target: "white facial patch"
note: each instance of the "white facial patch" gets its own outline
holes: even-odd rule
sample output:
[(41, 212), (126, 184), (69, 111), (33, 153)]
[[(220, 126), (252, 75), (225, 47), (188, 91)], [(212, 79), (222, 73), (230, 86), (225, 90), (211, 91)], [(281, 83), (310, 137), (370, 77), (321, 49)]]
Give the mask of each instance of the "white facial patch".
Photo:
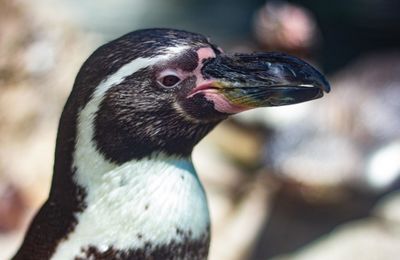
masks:
[(127, 76), (131, 75), (136, 72), (143, 68), (149, 67), (158, 63), (169, 59), (173, 57), (178, 55), (188, 49), (189, 49), (189, 46), (183, 45), (175, 46), (164, 49), (165, 54), (162, 54), (154, 57), (144, 58), (140, 57), (122, 66), (117, 72), (113, 74), (108, 77), (97, 86), (95, 91), (94, 96), (91, 101), (94, 101), (95, 97), (99, 97), (103, 95), (107, 90), (116, 85), (122, 82)]
[(135, 160), (118, 165), (108, 161), (97, 150), (93, 141), (94, 131), (94, 119), (107, 90), (119, 84), (128, 76), (143, 68), (156, 64), (177, 55), (188, 47), (180, 46), (167, 49), (164, 54), (149, 58), (138, 58), (122, 66), (119, 70), (102, 81), (97, 87), (91, 99), (79, 113), (77, 128), (77, 137), (75, 151), (73, 155), (75, 171), (75, 182), (85, 188), (87, 195), (85, 199), (87, 207), (76, 215), (78, 223), (73, 231), (57, 248), (52, 259), (72, 259), (80, 253), (82, 248), (94, 246), (101, 250), (107, 250), (110, 245), (115, 249), (132, 249), (144, 247), (144, 243), (149, 242), (154, 245), (167, 244), (173, 239), (177, 242), (183, 237), (177, 236), (177, 229), (184, 232), (190, 231), (192, 239), (199, 239), (209, 227), (209, 216), (207, 202), (203, 188), (189, 159), (168, 158), (160, 156), (144, 159), (139, 161)]
[(203, 66), (203, 62), (207, 59), (216, 57), (216, 55), (213, 49), (209, 47), (202, 47), (204, 48), (199, 48), (197, 51), (198, 59), (199, 57), (198, 65), (194, 72), (194, 73), (196, 76), (196, 86), (200, 86), (200, 85), (208, 83), (212, 81), (204, 79), (203, 75), (201, 71), (201, 70)]

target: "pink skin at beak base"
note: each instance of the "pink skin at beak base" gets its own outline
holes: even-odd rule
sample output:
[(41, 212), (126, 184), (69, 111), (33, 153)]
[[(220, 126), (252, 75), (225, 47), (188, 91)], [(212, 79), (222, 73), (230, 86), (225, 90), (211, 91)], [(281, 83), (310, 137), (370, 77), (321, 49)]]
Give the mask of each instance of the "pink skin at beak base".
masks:
[(241, 112), (251, 108), (234, 104), (229, 101), (223, 94), (218, 91), (217, 83), (215, 80), (205, 79), (202, 74), (201, 71), (204, 60), (207, 59), (217, 57), (213, 49), (209, 47), (205, 47), (197, 50), (197, 54), (199, 58), (198, 65), (194, 72), (196, 76), (196, 87), (191, 93), (188, 97), (189, 98), (199, 93), (203, 93), (206, 99), (214, 104), (214, 109), (222, 113), (233, 114)]
[(188, 97), (189, 98), (199, 93), (202, 93), (206, 99), (214, 104), (214, 109), (222, 113), (231, 114), (242, 112), (246, 110), (250, 109), (250, 107), (246, 107), (234, 104), (227, 99), (219, 90), (218, 82), (211, 80), (204, 80), (201, 85), (198, 85), (191, 93)]

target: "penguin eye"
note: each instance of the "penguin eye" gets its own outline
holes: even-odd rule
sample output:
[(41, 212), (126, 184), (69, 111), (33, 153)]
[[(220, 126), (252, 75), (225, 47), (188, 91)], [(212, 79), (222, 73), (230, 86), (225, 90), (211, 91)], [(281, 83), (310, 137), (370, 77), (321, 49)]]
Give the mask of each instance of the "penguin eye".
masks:
[(180, 78), (174, 75), (167, 75), (162, 78), (162, 84), (165, 86), (169, 87), (173, 86), (179, 82), (180, 80)]
[(177, 83), (181, 81), (181, 80), (178, 76), (174, 75), (165, 75), (159, 80), (161, 84), (165, 87), (172, 87), (176, 85)]

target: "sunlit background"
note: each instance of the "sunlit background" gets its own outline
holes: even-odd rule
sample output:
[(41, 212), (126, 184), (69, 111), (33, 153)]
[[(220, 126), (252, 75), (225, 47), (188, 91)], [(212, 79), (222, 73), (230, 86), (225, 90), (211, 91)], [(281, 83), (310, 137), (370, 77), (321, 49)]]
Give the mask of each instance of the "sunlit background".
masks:
[(332, 92), (320, 100), (286, 107), (260, 109), (244, 113), (220, 125), (194, 151), (194, 162), (207, 191), (212, 218), (211, 260), (272, 259), (330, 259), (334, 260), (371, 259), (399, 259), (400, 245), (400, 2), (396, 0), (360, 0), (332, 1), (310, 0), (286, 1), (244, 0), (237, 1), (223, 0), (46, 0), (24, 1), (0, 0), (0, 259), (8, 259), (15, 251), (33, 214), (46, 198), (52, 173), (53, 155), (58, 119), (80, 65), (97, 46), (134, 29), (153, 27), (169, 27), (189, 30), (207, 35), (228, 52), (245, 52), (279, 50), (304, 58), (325, 72), (332, 85)]

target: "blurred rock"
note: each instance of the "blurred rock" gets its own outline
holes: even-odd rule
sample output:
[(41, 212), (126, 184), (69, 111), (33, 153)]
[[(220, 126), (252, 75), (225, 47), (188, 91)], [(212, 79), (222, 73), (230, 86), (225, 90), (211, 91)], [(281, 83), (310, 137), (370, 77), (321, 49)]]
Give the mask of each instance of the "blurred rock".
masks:
[(300, 251), (306, 246), (314, 243), (334, 230), (339, 226), (349, 222), (368, 217), (378, 198), (378, 197), (365, 193), (349, 190), (335, 188), (333, 191), (324, 187), (315, 187), (305, 186), (292, 181), (286, 181), (281, 184), (280, 189), (274, 194), (272, 206), (267, 220), (260, 233), (250, 258), (255, 260), (262, 259), (269, 259), (284, 254)]
[(313, 15), (305, 8), (295, 4), (284, 1), (267, 1), (263, 7), (259, 9), (254, 18), (254, 31), (256, 39), (261, 46), (262, 49), (278, 51), (282, 51), (301, 56), (308, 56), (318, 43), (319, 39), (319, 32)]
[[(382, 220), (382, 221), (388, 228), (392, 232), (396, 233), (400, 238), (400, 190), (391, 193), (384, 198), (376, 207), (373, 215)], [(400, 243), (399, 246), (400, 249)]]
[(396, 185), (400, 180), (400, 139), (394, 139), (394, 140), (377, 149), (374, 153), (370, 155), (370, 158), (366, 166), (366, 181), (373, 189), (378, 190), (384, 190), (388, 188)]
[(0, 233), (6, 233), (15, 230), (21, 226), (23, 219), (23, 217), (26, 212), (26, 203), (22, 195), (21, 191), (11, 184), (8, 184), (1, 181), (0, 186)]
[[(2, 85), (2, 88), (9, 83), (24, 77), (21, 59), (23, 55), (23, 49), (27, 44), (31, 36), (29, 28), (30, 24), (28, 21), (28, 17), (25, 16), (23, 10), (16, 1), (0, 1), (0, 30), (1, 34), (0, 41), (0, 81)], [(22, 30), (19, 28), (24, 28), (25, 26), (26, 30)]]
[(391, 260), (395, 260), (399, 258), (400, 242), (400, 231), (399, 227), (400, 221), (400, 193), (397, 192), (385, 198), (379, 203), (373, 216), (358, 221), (350, 222), (337, 228), (330, 234), (311, 244), (301, 251), (289, 255), (277, 257), (272, 259), (303, 260), (315, 260), (319, 259), (334, 260), (340, 259), (345, 260), (361, 259), (370, 260), (376, 260), (380, 259)]

